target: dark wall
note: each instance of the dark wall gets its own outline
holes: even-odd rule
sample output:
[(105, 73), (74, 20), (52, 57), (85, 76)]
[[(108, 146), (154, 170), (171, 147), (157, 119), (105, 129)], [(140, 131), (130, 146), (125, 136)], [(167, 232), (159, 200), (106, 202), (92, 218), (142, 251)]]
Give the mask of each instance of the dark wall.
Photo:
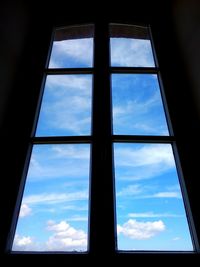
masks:
[[(186, 184), (197, 233), (200, 239), (200, 217), (198, 205), (199, 199), (199, 183), (198, 179), (199, 173), (199, 160), (198, 155), (200, 148), (200, 129), (199, 125), (200, 115), (200, 70), (199, 66), (200, 58), (200, 9), (198, 0), (152, 1), (132, 1), (128, 4), (115, 2), (109, 9), (105, 3), (93, 1), (90, 5), (76, 3), (57, 1), (53, 3), (43, 2), (44, 6), (33, 1), (0, 1), (0, 34), (1, 38), (0, 47), (0, 93), (1, 165), (1, 199), (0, 212), (1, 216), (0, 235), (0, 254), (7, 262), (25, 264), (31, 261), (37, 264), (44, 262), (56, 264), (61, 260), (74, 264), (80, 260), (76, 255), (69, 256), (41, 255), (7, 255), (5, 250), (22, 174), (35, 110), (52, 30), (53, 26), (105, 20), (117, 22), (140, 23), (151, 23), (153, 36), (161, 70), (174, 131), (177, 137), (177, 144)], [(116, 263), (133, 260), (144, 262), (152, 262), (159, 264), (164, 261), (170, 263), (177, 259), (190, 262), (200, 255), (151, 255), (117, 255)], [(102, 258), (93, 258), (94, 262), (99, 261), (103, 264), (106, 260), (102, 251)], [(89, 262), (89, 257), (85, 256), (82, 261)]]
[(178, 44), (179, 44), (181, 54), (189, 77), (190, 82), (190, 86), (198, 113), (199, 118), (200, 116), (200, 70), (199, 66), (200, 58), (200, 53), (199, 49), (200, 45), (200, 2), (197, 0), (176, 0), (173, 6), (173, 19), (175, 31), (177, 35)]

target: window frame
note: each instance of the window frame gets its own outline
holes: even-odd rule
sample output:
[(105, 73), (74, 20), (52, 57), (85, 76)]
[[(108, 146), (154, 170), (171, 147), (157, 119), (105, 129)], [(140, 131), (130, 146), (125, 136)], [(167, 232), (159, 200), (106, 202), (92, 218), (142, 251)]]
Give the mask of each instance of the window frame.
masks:
[[(34, 124), (32, 135), (30, 139), (30, 148), (35, 144), (82, 144), (86, 143), (91, 145), (90, 191), (89, 226), (88, 237), (89, 241), (88, 246), (88, 252), (79, 253), (65, 252), (15, 252), (11, 251), (11, 254), (84, 254), (102, 254), (102, 245), (104, 244), (103, 252), (107, 254), (160, 254), (193, 253), (198, 251), (199, 247), (188, 199), (177, 150), (175, 137), (172, 133), (172, 128), (167, 107), (161, 76), (161, 72), (158, 66), (153, 41), (152, 34), (149, 26), (151, 44), (155, 63), (155, 67), (110, 67), (109, 44), (109, 22), (98, 22), (96, 23), (90, 23), (95, 25), (94, 38), (94, 55), (93, 59), (94, 63), (93, 67), (89, 68), (68, 68), (50, 69), (45, 66), (43, 82), (36, 113), (37, 115)], [(119, 251), (116, 247), (117, 241), (115, 211), (115, 196), (114, 175), (113, 152), (113, 143), (166, 143), (172, 145), (174, 156), (179, 177), (179, 181), (182, 193), (189, 226), (194, 248), (194, 252), (162, 251)], [(120, 135), (112, 135), (112, 118), (111, 75), (113, 73), (133, 73), (156, 74), (158, 78), (159, 85), (169, 131), (172, 134), (168, 136), (146, 136), (136, 135), (132, 136)], [(92, 131), (90, 136), (38, 137), (33, 136), (35, 131), (44, 90), (44, 86), (47, 75), (57, 75), (67, 74), (89, 74), (93, 75), (92, 112)], [(20, 188), (19, 199), (21, 197), (25, 183), (26, 174), (28, 170), (28, 165), (31, 153), (31, 149), (29, 148), (22, 181)], [(98, 223), (104, 213), (105, 207), (109, 224), (102, 223), (106, 227), (105, 232), (107, 236), (107, 243), (101, 233), (102, 224)], [(19, 213), (20, 204), (18, 199), (15, 215), (15, 222), (12, 228), (14, 229), (17, 222), (16, 213)], [(105, 186), (107, 190), (104, 195), (105, 200), (100, 199), (100, 195)], [(52, 49), (53, 39), (52, 40), (47, 62), (49, 62), (50, 53)], [(104, 77), (100, 83), (102, 75)], [(99, 210), (98, 214), (94, 210)], [(59, 28), (55, 27), (54, 31)]]
[[(187, 253), (189, 254), (199, 250), (199, 245), (195, 229), (190, 206), (183, 174), (179, 158), (176, 142), (176, 138), (174, 134), (167, 103), (164, 87), (162, 82), (161, 73), (159, 66), (154, 44), (153, 37), (150, 24), (142, 25), (144, 24), (135, 24), (136, 26), (140, 26), (147, 27), (150, 42), (152, 50), (155, 67), (112, 67), (109, 61), (109, 70), (110, 76), (113, 74), (154, 74), (157, 76), (160, 94), (161, 94), (161, 99), (168, 128), (169, 134), (168, 136), (150, 135), (116, 135), (112, 133), (111, 138), (112, 144), (117, 143), (133, 143), (158, 144), (167, 144), (171, 145), (176, 168), (181, 192), (188, 225), (194, 251), (190, 252), (191, 251), (171, 251), (137, 250), (136, 251), (132, 250), (117, 250), (117, 236), (116, 222), (115, 225), (116, 251), (117, 253), (122, 254), (135, 254), (139, 253), (146, 254), (160, 254), (164, 253), (165, 254)], [(134, 26), (134, 24), (121, 24), (123, 25)], [(114, 158), (114, 152), (112, 147), (112, 155)], [(114, 176), (114, 165), (113, 167), (113, 178)], [(111, 84), (110, 86), (110, 92), (112, 91)], [(114, 204), (115, 211), (113, 212), (116, 213), (116, 208)], [(111, 60), (111, 56), (109, 56), (110, 62)], [(109, 24), (115, 24), (114, 22)], [(111, 55), (111, 50), (109, 54)], [(112, 109), (112, 102), (111, 107)]]

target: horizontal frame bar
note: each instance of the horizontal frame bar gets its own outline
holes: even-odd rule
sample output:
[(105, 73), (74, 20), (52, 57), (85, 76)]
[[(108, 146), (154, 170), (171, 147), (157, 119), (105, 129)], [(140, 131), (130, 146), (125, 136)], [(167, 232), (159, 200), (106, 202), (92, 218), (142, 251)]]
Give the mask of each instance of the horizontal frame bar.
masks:
[(130, 73), (145, 74), (157, 74), (159, 72), (159, 68), (155, 67), (110, 67), (110, 73), (128, 73), (126, 74)]
[[(173, 136), (152, 136), (132, 135), (113, 135), (111, 136), (111, 140), (112, 142), (133, 143), (172, 143), (176, 140)], [(47, 137), (32, 137), (31, 139), (31, 143), (36, 144), (65, 144), (70, 143), (68, 144), (92, 143), (93, 141), (93, 137), (91, 136), (51, 136)]]
[(34, 144), (83, 144), (88, 143), (86, 144), (92, 143), (92, 137), (90, 136), (58, 136), (55, 136), (51, 137), (32, 137), (31, 139), (31, 143)]
[(133, 135), (127, 136), (129, 135), (113, 135), (111, 139), (112, 139), (112, 142), (133, 143), (131, 142), (136, 143), (173, 143), (175, 140), (176, 139), (172, 136), (149, 136)]
[(60, 75), (69, 74), (67, 75), (72, 74), (93, 74), (94, 72), (94, 68), (51, 68), (49, 69), (45, 69), (45, 74), (50, 75)]
[[(159, 68), (155, 67), (109, 67), (110, 73), (126, 73), (151, 74), (156, 74), (159, 72)], [(45, 69), (45, 73), (51, 75), (71, 74), (93, 74), (94, 72), (94, 68), (52, 68), (48, 69)]]

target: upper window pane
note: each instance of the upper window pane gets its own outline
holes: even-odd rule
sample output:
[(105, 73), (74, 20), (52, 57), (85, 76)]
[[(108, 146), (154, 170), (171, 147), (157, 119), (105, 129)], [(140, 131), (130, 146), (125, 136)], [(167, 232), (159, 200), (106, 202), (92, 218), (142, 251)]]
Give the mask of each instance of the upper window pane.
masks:
[(91, 105), (92, 83), (92, 75), (51, 75), (47, 76), (41, 108), (36, 134), (36, 136), (66, 136), (85, 135), (89, 135), (91, 131)]
[(151, 44), (150, 39), (148, 32), (148, 28), (146, 27), (130, 25), (111, 24), (110, 29), (110, 35), (111, 57), (111, 66), (132, 67), (154, 67), (155, 65), (153, 57)]
[(84, 26), (71, 26), (56, 30), (55, 33), (49, 64), (49, 68), (72, 68), (93, 67), (93, 41), (94, 29), (93, 25), (86, 25)]
[(114, 134), (139, 135), (169, 135), (169, 134), (162, 102), (158, 80), (157, 75), (147, 74), (112, 74), (112, 91), (113, 113), (113, 128)]

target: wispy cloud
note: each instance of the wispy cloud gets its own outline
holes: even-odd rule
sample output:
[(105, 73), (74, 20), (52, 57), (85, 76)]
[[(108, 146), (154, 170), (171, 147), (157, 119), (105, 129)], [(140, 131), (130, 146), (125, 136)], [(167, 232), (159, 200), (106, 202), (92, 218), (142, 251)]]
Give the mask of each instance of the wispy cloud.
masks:
[(66, 146), (61, 146), (57, 145), (52, 147), (52, 152), (55, 152), (54, 156), (57, 158), (65, 158), (76, 159), (85, 160), (89, 160), (90, 155), (89, 151), (88, 146), (81, 146), (77, 147), (74, 145), (70, 145), (70, 144)]
[(91, 101), (92, 83), (92, 79), (91, 75), (59, 75), (54, 76), (48, 76), (47, 79), (40, 113), (36, 135), (40, 136), (47, 135), (79, 135), (90, 134), (91, 122)]
[(137, 167), (154, 165), (161, 164), (169, 168), (171, 168), (175, 166), (171, 147), (170, 145), (156, 144), (146, 144), (144, 145), (123, 145), (116, 145), (115, 153), (115, 157), (117, 161), (117, 165), (120, 166)]
[(181, 237), (175, 237), (171, 240), (176, 241), (180, 241), (181, 239)]
[(175, 168), (175, 164), (171, 147), (170, 145), (149, 144), (147, 145), (130, 145), (115, 144), (115, 159), (116, 173), (117, 179), (122, 180), (136, 180), (147, 179), (155, 177), (162, 174)]
[(122, 225), (118, 225), (117, 228), (118, 235), (121, 234), (122, 234), (126, 237), (133, 239), (140, 240), (149, 239), (162, 232), (166, 229), (166, 227), (162, 220), (150, 222), (141, 222), (134, 220), (131, 219), (129, 220), (121, 226)]
[(88, 211), (88, 206), (84, 206), (76, 205), (78, 206), (72, 205), (64, 205), (66, 206), (62, 206), (61, 208), (62, 210), (66, 210), (81, 211)]
[(176, 198), (181, 199), (182, 197), (181, 198), (181, 193), (179, 192), (158, 192), (158, 193), (148, 196), (145, 197), (148, 198)]
[[(126, 103), (123, 101), (121, 101), (121, 106), (119, 102), (118, 105), (114, 105), (113, 112), (114, 119), (117, 124), (118, 120), (122, 119), (122, 115), (124, 120), (128, 119), (126, 117), (130, 116), (130, 115), (135, 117), (143, 114), (147, 114), (154, 106), (160, 106), (161, 103), (160, 94), (158, 90), (156, 90), (148, 99), (142, 98), (144, 99), (139, 99), (137, 98), (141, 95), (138, 93), (138, 97), (134, 100), (131, 100), (131, 97), (128, 99)], [(128, 77), (123, 77), (127, 79), (127, 82), (130, 81), (130, 87), (134, 86), (132, 84), (133, 77), (132, 79), (129, 75)], [(137, 86), (139, 86), (142, 81), (142, 78), (141, 81), (139, 81)], [(152, 87), (152, 85), (150, 82), (149, 87)], [(144, 81), (146, 79), (145, 75), (144, 77)]]
[(121, 189), (120, 191), (116, 193), (116, 196), (119, 197), (136, 196), (139, 195), (143, 192), (143, 187), (142, 189), (141, 185), (137, 184), (133, 185), (130, 185)]
[(89, 176), (89, 164), (90, 150), (89, 145), (46, 145), (44, 146), (34, 146), (31, 159), (30, 164), (28, 175), (28, 180), (38, 182), (36, 181), (51, 179), (56, 179), (64, 177), (70, 179), (74, 177), (88, 177), (83, 181), (88, 181), (87, 179)]
[(125, 66), (131, 67), (129, 66), (140, 67), (150, 67), (154, 66), (154, 63), (152, 54), (151, 45), (149, 40), (134, 39), (124, 38), (111, 38), (111, 61), (113, 66), (122, 66), (127, 67)]
[(182, 197), (180, 189), (180, 187), (177, 187), (176, 190), (172, 191), (171, 191), (166, 187), (162, 187), (163, 190), (167, 189), (167, 191), (159, 191), (159, 185), (155, 186), (146, 185), (138, 184), (129, 185), (125, 187), (122, 188), (117, 185), (117, 187), (121, 188), (120, 189), (116, 194), (117, 197), (125, 199), (128, 198), (139, 199), (162, 198), (172, 198), (181, 199)]
[(73, 221), (81, 222), (86, 221), (87, 222), (88, 221), (88, 217), (84, 216), (75, 215), (75, 216), (69, 218), (66, 220), (70, 222)]
[(114, 132), (117, 134), (131, 134), (164, 135), (168, 135), (168, 131), (161, 97), (160, 92), (158, 81), (156, 75), (136, 74), (112, 74), (112, 84), (113, 106), (113, 112)]
[(46, 83), (46, 87), (56, 99), (58, 99), (63, 96), (66, 95), (66, 90), (69, 95), (72, 95), (74, 91), (76, 92), (78, 96), (87, 96), (91, 94), (92, 79), (92, 75), (55, 75), (51, 76), (47, 76)]
[(92, 66), (93, 52), (93, 39), (91, 38), (87, 38), (83, 39), (66, 40), (60, 41), (54, 41), (52, 51), (49, 67), (51, 68), (55, 68), (78, 67), (84, 67), (82, 66), (88, 67)]
[(176, 214), (166, 213), (156, 213), (149, 211), (151, 212), (137, 213), (129, 213), (128, 216), (130, 218), (176, 218), (183, 217), (183, 215)]
[(79, 192), (74, 192), (66, 194), (64, 193), (47, 193), (31, 195), (25, 196), (23, 199), (23, 203), (26, 205), (33, 205), (50, 204), (54, 204), (68, 202), (75, 201), (86, 200), (88, 199), (88, 195), (87, 191), (81, 191)]

